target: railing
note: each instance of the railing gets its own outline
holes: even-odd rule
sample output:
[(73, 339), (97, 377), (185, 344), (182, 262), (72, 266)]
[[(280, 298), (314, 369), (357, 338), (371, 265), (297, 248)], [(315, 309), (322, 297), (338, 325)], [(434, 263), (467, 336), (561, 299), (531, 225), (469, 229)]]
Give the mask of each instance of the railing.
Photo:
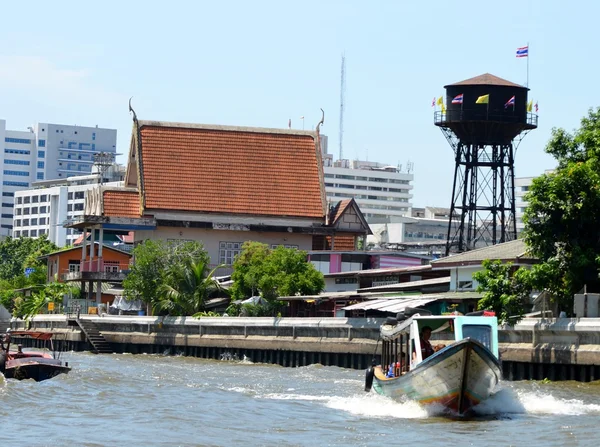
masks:
[(447, 112), (438, 111), (434, 112), (434, 124), (439, 125), (456, 122), (465, 121), (490, 121), (510, 123), (521, 123), (526, 124), (537, 127), (538, 123), (538, 114), (527, 112), (524, 123), (523, 122), (522, 116), (509, 114), (500, 114), (495, 111), (488, 114), (482, 106), (482, 110), (475, 110), (471, 109), (446, 111)]
[(123, 279), (132, 266), (128, 263), (113, 263), (110, 261), (105, 261), (101, 258), (96, 258), (96, 259), (81, 261), (79, 264), (79, 271), (70, 271), (66, 270), (62, 275), (62, 279), (65, 281), (72, 281), (84, 279), (93, 280), (116, 280)]

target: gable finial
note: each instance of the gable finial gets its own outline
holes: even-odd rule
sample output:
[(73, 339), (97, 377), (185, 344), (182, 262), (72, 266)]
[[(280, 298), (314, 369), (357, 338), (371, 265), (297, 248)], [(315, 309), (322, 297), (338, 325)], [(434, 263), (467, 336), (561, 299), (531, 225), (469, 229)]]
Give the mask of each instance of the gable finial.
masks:
[(132, 109), (131, 101), (133, 97), (130, 97), (129, 102), (129, 112), (133, 114), (133, 119), (137, 124), (137, 116), (133, 108)]
[(317, 135), (320, 131), (320, 127), (323, 123), (324, 125), (324, 111), (322, 108), (320, 109), (322, 113), (322, 117), (320, 121), (317, 125), (316, 127)]

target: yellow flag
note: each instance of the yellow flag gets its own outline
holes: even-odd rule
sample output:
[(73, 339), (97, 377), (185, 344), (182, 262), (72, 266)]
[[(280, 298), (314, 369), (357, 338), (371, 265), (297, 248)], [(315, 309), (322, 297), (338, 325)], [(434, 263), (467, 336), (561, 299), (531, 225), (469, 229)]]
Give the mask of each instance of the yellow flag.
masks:
[(441, 109), (442, 113), (446, 113), (446, 108), (443, 102), (441, 105)]
[(532, 112), (532, 100), (530, 100), (527, 104), (527, 112)]
[(476, 101), (476, 104), (489, 104), (489, 94), (481, 96), (479, 96)]
[(443, 98), (441, 95), (437, 100), (437, 105), (439, 105), (443, 106)]

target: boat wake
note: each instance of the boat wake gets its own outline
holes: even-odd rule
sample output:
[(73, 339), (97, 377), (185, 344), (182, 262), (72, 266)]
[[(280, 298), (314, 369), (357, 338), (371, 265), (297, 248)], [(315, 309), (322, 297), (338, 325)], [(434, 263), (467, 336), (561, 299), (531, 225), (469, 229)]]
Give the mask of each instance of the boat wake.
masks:
[(600, 405), (591, 403), (587, 403), (579, 399), (568, 399), (557, 397), (551, 394), (552, 390), (543, 391), (541, 390), (527, 391), (523, 390), (515, 390), (508, 388), (502, 388), (489, 399), (474, 408), (475, 412), (480, 415), (507, 414), (563, 415), (600, 414)]

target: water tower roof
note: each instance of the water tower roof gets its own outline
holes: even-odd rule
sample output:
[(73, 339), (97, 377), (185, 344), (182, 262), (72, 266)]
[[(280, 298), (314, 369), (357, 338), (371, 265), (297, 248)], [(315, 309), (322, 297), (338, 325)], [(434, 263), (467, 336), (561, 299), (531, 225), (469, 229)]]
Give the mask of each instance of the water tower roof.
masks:
[(525, 88), (524, 86), (511, 82), (496, 76), (489, 73), (486, 73), (481, 75), (465, 80), (452, 84), (447, 85), (444, 87), (455, 86), (485, 85), (494, 86), (503, 86)]

